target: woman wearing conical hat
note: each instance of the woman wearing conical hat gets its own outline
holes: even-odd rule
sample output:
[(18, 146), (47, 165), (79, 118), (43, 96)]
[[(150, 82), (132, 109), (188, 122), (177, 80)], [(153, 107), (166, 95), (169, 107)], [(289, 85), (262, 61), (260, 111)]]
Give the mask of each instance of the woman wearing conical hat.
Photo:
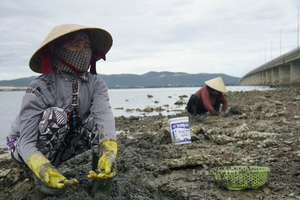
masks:
[(221, 77), (218, 77), (204, 82), (207, 85), (201, 88), (194, 94), (190, 97), (187, 107), (188, 112), (192, 114), (200, 114), (205, 113), (208, 111), (211, 115), (215, 115), (216, 116), (220, 114), (219, 109), (220, 111), (220, 104), (224, 104), (223, 105), (221, 112), (225, 112), (227, 108), (228, 104), (228, 102), (226, 98), (223, 94), (222, 92), (227, 92), (225, 85)]
[(116, 140), (115, 123), (110, 104), (106, 84), (96, 73), (96, 61), (101, 59), (105, 60), (105, 56), (112, 45), (112, 37), (108, 32), (100, 28), (88, 27), (75, 24), (63, 24), (54, 28), (47, 36), (40, 46), (32, 56), (29, 63), (31, 70), (42, 74), (29, 85), (23, 99), (20, 112), (12, 126), (7, 143), (12, 160), (17, 164), (27, 166), (33, 171), (35, 180), (36, 187), (45, 193), (55, 195), (64, 188), (80, 183), (75, 179), (68, 179), (57, 170), (55, 166), (88, 149), (92, 149), (94, 161), (96, 157), (96, 165), (93, 170), (87, 173), (88, 177), (93, 180), (105, 181), (113, 178), (117, 174), (116, 162), (117, 148), (118, 144)]

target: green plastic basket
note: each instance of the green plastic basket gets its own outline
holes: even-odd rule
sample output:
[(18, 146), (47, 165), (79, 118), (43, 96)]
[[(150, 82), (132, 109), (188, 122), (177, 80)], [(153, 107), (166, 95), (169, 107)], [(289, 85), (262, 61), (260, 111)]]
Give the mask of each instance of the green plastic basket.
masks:
[(215, 181), (221, 186), (226, 188), (230, 190), (254, 189), (257, 189), (266, 183), (268, 175), (268, 173), (270, 169), (266, 167), (250, 166), (228, 166), (226, 167), (219, 167), (213, 168), (214, 173), (215, 177)]

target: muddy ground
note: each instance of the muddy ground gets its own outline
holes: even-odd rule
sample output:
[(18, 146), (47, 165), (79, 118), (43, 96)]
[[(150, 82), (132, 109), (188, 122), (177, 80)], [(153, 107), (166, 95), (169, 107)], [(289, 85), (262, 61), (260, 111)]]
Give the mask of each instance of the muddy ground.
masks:
[[(300, 87), (289, 87), (266, 91), (228, 92), (226, 95), (229, 102), (229, 107), (226, 115), (218, 116), (212, 116), (208, 114), (192, 116), (183, 110), (188, 98), (182, 99), (185, 103), (178, 107), (184, 111), (174, 115), (164, 116), (160, 115), (144, 117), (116, 117), (116, 128), (120, 133), (117, 138), (119, 143), (117, 163), (119, 171), (118, 175), (113, 179), (111, 194), (112, 199), (148, 199), (174, 200), (191, 199), (244, 199), (300, 199), (300, 102)], [(76, 186), (70, 187), (61, 196), (48, 196), (36, 190), (28, 169), (19, 167), (9, 161), (8, 154), (3, 150), (0, 156), (0, 199), (106, 199), (100, 195), (93, 198), (90, 195), (92, 184), (91, 180), (87, 178), (87, 174), (91, 167), (91, 153), (87, 152), (79, 155), (60, 165), (59, 170), (68, 178), (77, 178), (80, 183)], [(221, 187), (215, 181), (212, 168), (223, 166), (242, 166), (261, 166), (270, 168), (267, 181), (264, 185), (255, 190), (250, 189), (235, 191)], [(170, 131), (167, 119), (188, 116), (190, 125), (192, 142), (187, 144), (175, 145), (171, 143)]]

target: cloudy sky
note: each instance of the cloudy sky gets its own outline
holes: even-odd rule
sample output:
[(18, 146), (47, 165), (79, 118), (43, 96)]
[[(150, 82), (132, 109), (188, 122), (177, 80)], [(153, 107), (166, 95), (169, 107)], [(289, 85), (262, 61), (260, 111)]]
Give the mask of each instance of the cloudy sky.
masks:
[(280, 46), (282, 54), (297, 47), (298, 25), (298, 14), (300, 6), (300, 0), (163, 0), (45, 0), (14, 0), (10, 1), (0, 0), (0, 80), (7, 80), (40, 75), (31, 71), (28, 66), (29, 59), (49, 32), (56, 26), (67, 23), (74, 23), (82, 25), (102, 28), (110, 32), (113, 38), (113, 45), (107, 56), (107, 61), (100, 60), (97, 64), (97, 72), (103, 74), (120, 74), (124, 73), (137, 74), (142, 74), (152, 71), (165, 71), (193, 73), (222, 73), (233, 76), (240, 77), (262, 64), (280, 55)]

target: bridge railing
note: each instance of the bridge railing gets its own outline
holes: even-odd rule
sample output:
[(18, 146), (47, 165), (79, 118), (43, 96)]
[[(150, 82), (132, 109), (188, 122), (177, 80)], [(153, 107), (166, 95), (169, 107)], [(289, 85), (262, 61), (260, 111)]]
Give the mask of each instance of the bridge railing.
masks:
[(278, 65), (282, 65), (282, 64), (290, 61), (297, 58), (298, 57), (300, 57), (300, 53), (299, 55), (300, 49), (298, 48), (296, 48), (292, 50), (270, 61), (253, 70), (249, 72), (240, 79), (241, 80), (245, 77), (250, 76), (248, 75), (254, 74), (260, 71), (262, 71), (266, 69), (271, 68)]

